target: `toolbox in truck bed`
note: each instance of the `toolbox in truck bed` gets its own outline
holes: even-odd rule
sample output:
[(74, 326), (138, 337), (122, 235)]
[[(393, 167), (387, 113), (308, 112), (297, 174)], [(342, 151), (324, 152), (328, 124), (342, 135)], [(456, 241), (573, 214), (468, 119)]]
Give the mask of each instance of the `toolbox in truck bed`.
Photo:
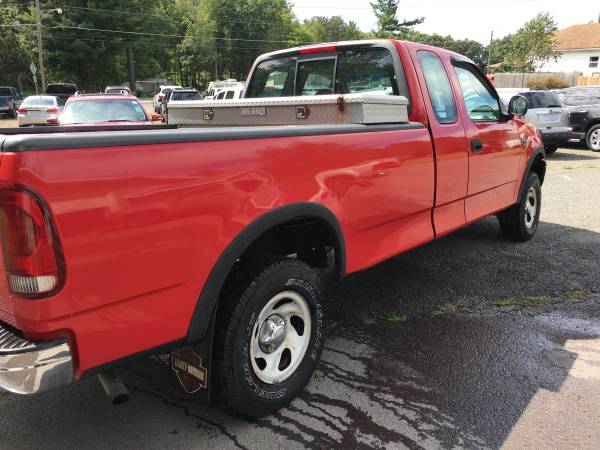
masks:
[(230, 100), (170, 102), (168, 106), (169, 112), (168, 120), (169, 124), (198, 127), (205, 126), (249, 126), (311, 124), (356, 124), (399, 123), (408, 122), (407, 97), (367, 93), (354, 93), (356, 94), (289, 97), (257, 98)]

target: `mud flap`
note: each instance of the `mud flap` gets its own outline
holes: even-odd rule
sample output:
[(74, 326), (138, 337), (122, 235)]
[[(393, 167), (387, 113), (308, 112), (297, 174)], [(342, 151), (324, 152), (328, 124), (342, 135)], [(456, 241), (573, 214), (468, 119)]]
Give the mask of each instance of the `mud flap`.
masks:
[(208, 337), (200, 343), (186, 347), (179, 347), (172, 350), (170, 356), (170, 369), (177, 379), (183, 391), (187, 394), (194, 397), (194, 400), (202, 403), (208, 405), (210, 401), (210, 379), (212, 336), (212, 325), (209, 331)]

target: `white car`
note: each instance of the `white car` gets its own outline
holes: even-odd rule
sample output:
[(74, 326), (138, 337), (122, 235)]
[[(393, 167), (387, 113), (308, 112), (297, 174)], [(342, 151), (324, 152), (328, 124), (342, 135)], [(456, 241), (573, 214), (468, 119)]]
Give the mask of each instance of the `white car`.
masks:
[(33, 125), (58, 125), (58, 118), (63, 109), (66, 100), (56, 96), (46, 95), (27, 96), (17, 111), (18, 126), (21, 127)]
[(160, 108), (161, 103), (163, 102), (170, 91), (176, 89), (180, 89), (183, 87), (176, 85), (161, 85), (159, 91), (153, 98), (153, 108), (154, 112), (158, 113)]

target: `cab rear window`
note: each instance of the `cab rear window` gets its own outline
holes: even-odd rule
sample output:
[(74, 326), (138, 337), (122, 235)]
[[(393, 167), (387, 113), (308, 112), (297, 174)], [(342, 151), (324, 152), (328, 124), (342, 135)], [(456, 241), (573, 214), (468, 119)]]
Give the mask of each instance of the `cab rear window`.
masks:
[(409, 98), (405, 79), (398, 80), (392, 55), (386, 48), (380, 47), (342, 49), (338, 52), (306, 58), (293, 56), (278, 57), (260, 62), (255, 69), (246, 92), (245, 98), (319, 95), (369, 92), (384, 95), (402, 95)]

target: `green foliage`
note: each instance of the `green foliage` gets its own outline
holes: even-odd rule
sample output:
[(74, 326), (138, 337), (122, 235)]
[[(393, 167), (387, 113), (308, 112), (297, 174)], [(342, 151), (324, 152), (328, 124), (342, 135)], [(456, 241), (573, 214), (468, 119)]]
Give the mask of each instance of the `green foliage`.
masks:
[(349, 40), (363, 39), (364, 35), (360, 30), (355, 22), (351, 21), (346, 23), (341, 16), (327, 17), (317, 16), (303, 22), (297, 29), (295, 34), (296, 39), (299, 43), (322, 42)]
[(525, 87), (535, 90), (554, 89), (559, 89), (566, 88), (571, 86), (571, 84), (563, 78), (555, 75), (546, 75), (544, 76), (540, 76), (530, 80), (525, 84)]
[(447, 49), (466, 56), (471, 59), (482, 68), (484, 67), (487, 60), (487, 52), (485, 47), (480, 43), (476, 41), (466, 39), (460, 40), (456, 40), (450, 36), (442, 36), (438, 34), (427, 34), (413, 31), (406, 34), (405, 39), (410, 41), (423, 43), (438, 47)]
[(370, 4), (377, 19), (378, 24), (378, 28), (376, 33), (377, 37), (388, 38), (400, 37), (405, 34), (411, 31), (413, 26), (423, 23), (425, 18), (421, 17), (400, 22), (397, 16), (397, 12), (399, 4), (399, 0), (377, 0)]
[(27, 16), (27, 7), (21, 3), (16, 1), (3, 4), (0, 13), (0, 84), (18, 87), (19, 91), (36, 92), (29, 66), (34, 61), (37, 67), (35, 35), (31, 26), (21, 24)]
[(505, 57), (506, 62), (521, 72), (532, 72), (544, 63), (552, 59), (557, 59), (558, 53), (554, 47), (554, 42), (553, 35), (558, 30), (555, 20), (547, 13), (539, 13), (535, 18), (529, 21), (512, 36), (511, 36)]

